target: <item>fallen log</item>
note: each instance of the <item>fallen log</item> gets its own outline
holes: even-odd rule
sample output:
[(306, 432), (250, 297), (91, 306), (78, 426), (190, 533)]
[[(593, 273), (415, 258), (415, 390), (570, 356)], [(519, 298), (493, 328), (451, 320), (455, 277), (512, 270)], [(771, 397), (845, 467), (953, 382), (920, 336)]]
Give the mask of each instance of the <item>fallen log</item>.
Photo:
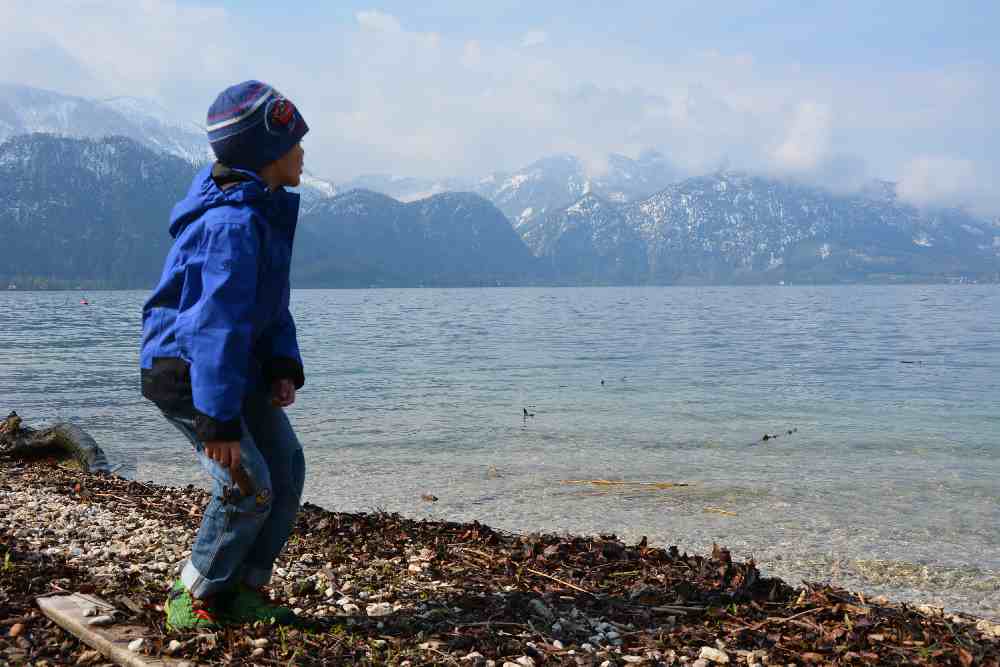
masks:
[(34, 429), (23, 426), (21, 417), (12, 411), (0, 424), (0, 457), (19, 459), (23, 460), (45, 458), (53, 458), (60, 463), (73, 465), (85, 472), (96, 473), (106, 473), (110, 471), (109, 463), (103, 451), (94, 439), (80, 427), (74, 424), (61, 422), (45, 429)]

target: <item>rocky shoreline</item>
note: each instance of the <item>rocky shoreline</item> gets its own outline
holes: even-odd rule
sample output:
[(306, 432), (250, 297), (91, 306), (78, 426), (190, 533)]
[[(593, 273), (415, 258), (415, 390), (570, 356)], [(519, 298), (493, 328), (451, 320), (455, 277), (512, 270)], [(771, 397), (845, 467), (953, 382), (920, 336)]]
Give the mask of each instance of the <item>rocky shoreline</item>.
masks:
[(373, 664), (410, 665), (442, 664), (482, 666), (665, 664), (704, 667), (715, 665), (861, 664), (1000, 665), (1000, 625), (934, 608), (896, 604), (817, 584), (796, 588), (760, 575), (753, 562), (735, 562), (723, 547), (704, 557), (640, 543), (628, 546), (613, 536), (514, 535), (481, 525), (409, 520), (393, 514), (339, 514), (306, 503), (272, 582), (272, 595), (295, 608), (302, 619), (300, 627), (284, 628), (263, 624), (199, 634), (168, 633), (163, 626), (164, 593), (187, 555), (208, 495), (195, 487), (173, 488), (59, 467), (48, 462), (0, 459), (0, 664), (69, 665), (105, 664), (104, 659), (40, 614), (35, 597), (60, 591), (90, 592), (112, 603), (133, 622), (149, 629), (133, 649), (146, 656), (170, 656), (193, 664), (280, 665)]

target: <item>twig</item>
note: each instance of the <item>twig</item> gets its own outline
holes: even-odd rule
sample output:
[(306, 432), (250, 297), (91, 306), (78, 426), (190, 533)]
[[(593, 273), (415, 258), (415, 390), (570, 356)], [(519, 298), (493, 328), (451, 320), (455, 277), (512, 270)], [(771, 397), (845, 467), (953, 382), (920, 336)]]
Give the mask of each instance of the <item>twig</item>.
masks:
[(488, 560), (492, 566), (493, 557), (490, 555), (478, 550), (460, 546), (459, 549), (463, 551), (475, 554)]
[(430, 646), (427, 650), (440, 655), (447, 659), (450, 662), (456, 664), (462, 664), (456, 658), (435, 648), (430, 648)]
[[(121, 502), (132, 504), (136, 504), (136, 501), (133, 499), (127, 499), (113, 494), (107, 493), (98, 493), (96, 492), (92, 495), (100, 497), (108, 497), (113, 498)], [(145, 504), (141, 505), (145, 508)]]
[(592, 596), (596, 598), (597, 594), (573, 584), (534, 569), (525, 567), (525, 570), (530, 573), (549, 579), (565, 586), (578, 591)]
[(751, 630), (756, 630), (770, 623), (774, 623), (781, 624), (822, 610), (824, 608), (813, 608), (793, 615), (788, 617), (770, 617), (750, 627)]
[(644, 609), (657, 612), (675, 613), (684, 614), (696, 611), (704, 611), (708, 607), (694, 606), (662, 605), (661, 606), (651, 607), (644, 607)]

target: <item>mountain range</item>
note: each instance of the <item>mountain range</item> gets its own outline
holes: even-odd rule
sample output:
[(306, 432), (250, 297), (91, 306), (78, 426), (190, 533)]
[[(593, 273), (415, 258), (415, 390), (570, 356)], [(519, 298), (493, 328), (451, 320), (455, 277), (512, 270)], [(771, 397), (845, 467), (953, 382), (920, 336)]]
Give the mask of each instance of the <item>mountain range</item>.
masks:
[[(479, 179), (431, 179), (368, 175), (336, 185), (307, 173), (301, 191), (303, 199), (292, 279), (300, 286), (560, 284), (648, 284), (996, 280), (1000, 266), (1000, 224), (956, 209), (919, 209), (898, 200), (892, 183), (874, 182), (860, 192), (844, 195), (801, 184), (735, 172), (721, 172), (682, 180), (665, 155), (650, 151), (633, 158), (613, 153), (596, 165), (571, 155), (549, 156), (512, 172), (498, 172)], [(169, 243), (165, 221), (174, 202), (183, 194), (196, 168), (211, 158), (199, 126), (177, 122), (155, 104), (132, 98), (93, 100), (3, 83), (0, 87), (0, 232), (5, 239), (7, 261), (0, 265), (0, 281), (25, 286), (147, 287), (154, 281)]]

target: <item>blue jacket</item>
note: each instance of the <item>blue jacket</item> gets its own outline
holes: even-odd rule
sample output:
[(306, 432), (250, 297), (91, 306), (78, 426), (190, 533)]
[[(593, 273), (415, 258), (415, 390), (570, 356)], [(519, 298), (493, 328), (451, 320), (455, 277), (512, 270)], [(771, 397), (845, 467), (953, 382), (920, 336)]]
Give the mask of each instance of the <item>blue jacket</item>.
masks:
[(198, 171), (185, 198), (174, 207), (169, 230), (174, 240), (158, 284), (143, 308), (143, 334), (140, 358), (144, 395), (169, 412), (193, 412), (199, 434), (204, 440), (237, 439), (241, 436), (240, 416), (243, 400), (248, 391), (267, 386), (276, 379), (290, 378), (298, 388), (305, 382), (294, 322), (289, 310), (289, 271), (300, 196), (280, 189), (272, 193), (254, 172), (230, 169), (218, 163)]

